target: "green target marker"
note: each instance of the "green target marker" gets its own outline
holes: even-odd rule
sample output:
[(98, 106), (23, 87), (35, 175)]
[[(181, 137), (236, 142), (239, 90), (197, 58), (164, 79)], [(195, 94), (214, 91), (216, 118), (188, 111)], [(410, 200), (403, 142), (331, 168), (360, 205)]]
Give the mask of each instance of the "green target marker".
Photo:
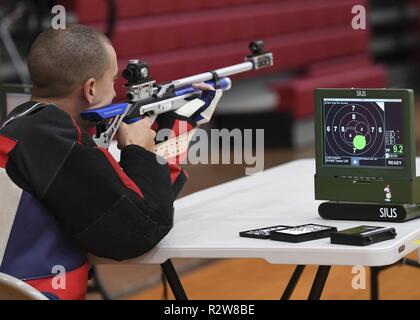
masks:
[(361, 135), (356, 135), (353, 140), (353, 144), (356, 149), (359, 150), (363, 150), (366, 146), (366, 140), (365, 136)]

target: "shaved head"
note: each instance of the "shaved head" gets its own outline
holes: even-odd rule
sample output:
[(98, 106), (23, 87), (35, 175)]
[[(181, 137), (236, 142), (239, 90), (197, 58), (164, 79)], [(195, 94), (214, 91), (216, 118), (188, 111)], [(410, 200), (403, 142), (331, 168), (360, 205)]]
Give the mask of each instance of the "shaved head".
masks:
[(71, 25), (64, 29), (49, 29), (43, 32), (37, 37), (30, 50), (28, 58), (28, 66), (33, 84), (33, 95), (37, 97), (48, 98), (63, 98), (73, 93), (75, 89), (82, 86), (84, 82), (90, 78), (99, 79), (105, 74), (106, 70), (110, 68), (111, 62), (109, 58), (108, 48), (111, 44), (108, 38), (103, 34), (90, 27), (81, 25)]

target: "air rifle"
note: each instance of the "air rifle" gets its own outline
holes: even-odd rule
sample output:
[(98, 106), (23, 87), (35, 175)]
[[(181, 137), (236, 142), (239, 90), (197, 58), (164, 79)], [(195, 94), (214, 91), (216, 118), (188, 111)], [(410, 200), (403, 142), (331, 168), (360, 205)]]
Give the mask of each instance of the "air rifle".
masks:
[(232, 82), (229, 76), (236, 74), (268, 67), (273, 65), (273, 54), (264, 51), (264, 45), (263, 41), (254, 41), (249, 44), (250, 54), (245, 58), (245, 62), (215, 70), (160, 84), (157, 84), (155, 80), (150, 76), (148, 63), (138, 60), (130, 60), (126, 68), (121, 75), (128, 81), (125, 85), (127, 92), (126, 94), (127, 102), (114, 104), (99, 108), (87, 110), (81, 113), (82, 119), (95, 122), (96, 124), (96, 133), (93, 138), (98, 146), (108, 148), (122, 121), (129, 124), (139, 120), (145, 116), (150, 116), (153, 120), (160, 114), (176, 110), (180, 108), (189, 101), (200, 96), (201, 91), (192, 87), (193, 83), (205, 82), (215, 88), (224, 91), (230, 90)]

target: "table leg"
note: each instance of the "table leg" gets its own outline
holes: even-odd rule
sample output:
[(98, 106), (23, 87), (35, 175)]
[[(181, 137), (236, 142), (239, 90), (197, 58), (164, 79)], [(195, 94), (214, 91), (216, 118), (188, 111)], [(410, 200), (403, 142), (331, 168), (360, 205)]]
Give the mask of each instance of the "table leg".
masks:
[(378, 279), (379, 273), (381, 270), (381, 268), (377, 267), (371, 267), (371, 274), (370, 278), (371, 290), (371, 300), (378, 300), (379, 298), (379, 286)]
[(287, 286), (281, 298), (281, 300), (289, 300), (305, 268), (305, 266), (303, 265), (297, 265), (293, 274), (290, 280), (289, 281)]
[(88, 287), (88, 290), (87, 290), (89, 293), (97, 291), (102, 296), (103, 300), (112, 300), (111, 296), (109, 294), (103, 285), (103, 284), (97, 272), (96, 266), (92, 266), (91, 271), (90, 269), (91, 275), (90, 273), (93, 284), (93, 286), (92, 287)]
[(331, 268), (331, 266), (319, 266), (316, 275), (311, 289), (308, 298), (308, 300), (319, 300), (320, 298), (326, 282)]
[(167, 260), (167, 261), (162, 264), (161, 263), (161, 267), (169, 284), (174, 295), (176, 300), (188, 300), (188, 298), (185, 292), (181, 282), (175, 269), (170, 259)]
[(370, 281), (370, 295), (371, 300), (379, 300), (379, 276), (380, 272), (392, 267), (398, 264), (409, 264), (413, 262), (407, 262), (404, 258), (391, 265), (370, 267), (371, 272)]
[(415, 260), (410, 259), (406, 258), (404, 258), (400, 261), (401, 263), (401, 264), (410, 266), (418, 268), (420, 268), (420, 263)]

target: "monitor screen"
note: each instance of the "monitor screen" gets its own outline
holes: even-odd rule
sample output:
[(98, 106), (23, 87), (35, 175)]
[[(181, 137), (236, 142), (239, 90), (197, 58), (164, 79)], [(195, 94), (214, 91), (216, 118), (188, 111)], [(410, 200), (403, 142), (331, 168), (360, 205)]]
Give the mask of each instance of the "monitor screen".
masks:
[(322, 102), (323, 118), (323, 148), (324, 152), (323, 159), (323, 166), (332, 166), (357, 167), (366, 168), (370, 167), (381, 168), (404, 168), (403, 111), (403, 99), (368, 99), (324, 98)]

